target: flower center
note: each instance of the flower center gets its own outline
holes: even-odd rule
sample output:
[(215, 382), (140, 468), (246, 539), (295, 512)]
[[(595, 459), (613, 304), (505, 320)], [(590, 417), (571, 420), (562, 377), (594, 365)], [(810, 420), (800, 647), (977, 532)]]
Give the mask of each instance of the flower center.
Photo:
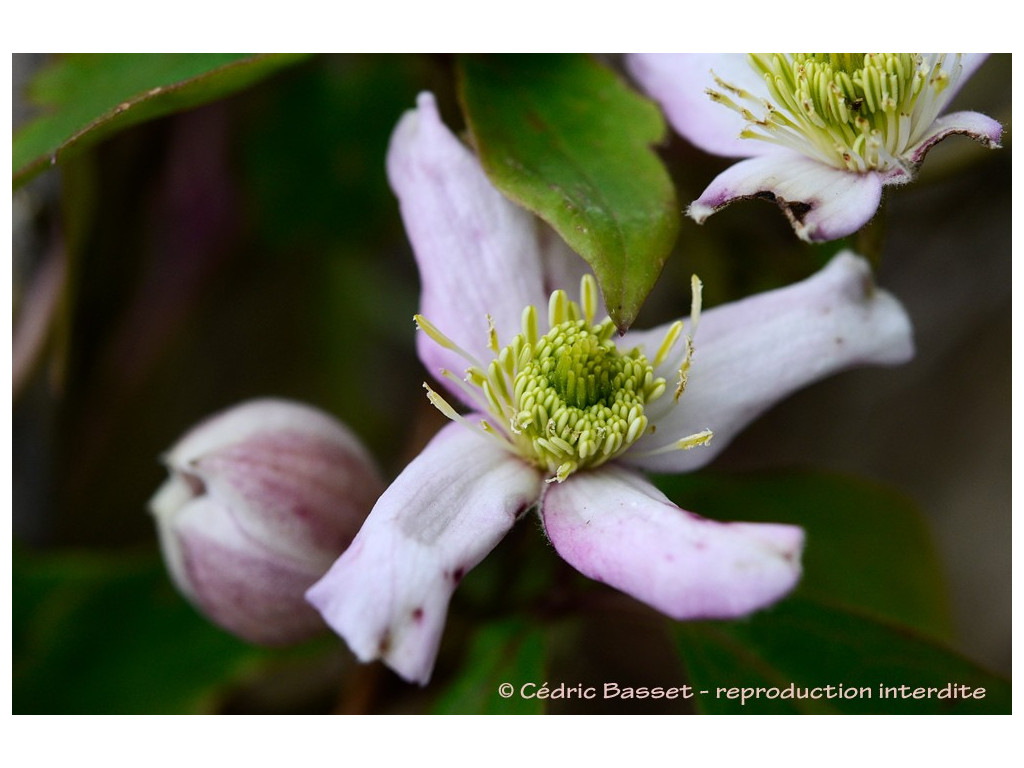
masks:
[[(506, 447), (543, 470), (554, 473), (550, 480), (561, 482), (575, 471), (600, 465), (622, 454), (645, 433), (650, 423), (644, 408), (666, 392), (666, 379), (654, 376), (654, 368), (664, 360), (682, 331), (681, 322), (672, 326), (651, 364), (639, 348), (622, 353), (614, 342), (615, 324), (608, 318), (596, 324), (597, 286), (589, 274), (581, 282), (581, 303), (570, 301), (562, 290), (550, 294), (547, 333), (540, 334), (536, 309), (531, 305), (523, 311), (521, 332), (507, 345), (501, 348), (492, 324), (488, 346), (496, 357), (487, 365), (481, 364), (420, 315), (415, 318), (419, 327), (440, 345), (457, 352), (471, 363), (464, 380), (445, 370), (441, 374), (459, 387), (493, 419), (479, 422), (484, 431), (501, 440)], [(425, 385), (431, 402), (450, 419), (465, 421), (441, 396)], [(680, 381), (675, 397), (682, 393), (692, 346), (687, 336), (687, 350), (679, 369)], [(672, 446), (681, 449), (708, 442), (710, 431), (685, 444)], [(700, 311), (698, 293), (694, 313)]]
[(841, 169), (858, 172), (909, 170), (900, 156), (917, 141), (934, 120), (943, 105), (939, 95), (961, 76), (960, 54), (867, 53), (863, 54), (775, 54), (749, 54), (750, 66), (765, 80), (770, 98), (761, 99), (715, 76), (720, 90), (708, 89), (710, 97), (741, 114), (748, 122), (740, 137), (766, 140), (809, 155)]
[(620, 353), (610, 338), (616, 328), (610, 319), (594, 326), (585, 318), (570, 318), (554, 324), (546, 334), (532, 342), (521, 333), (507, 349), (521, 360), (513, 380), (511, 429), (534, 462), (562, 479), (578, 469), (599, 465), (621, 454), (643, 434), (648, 425), (643, 406), (661, 396), (667, 386), (664, 379), (654, 377), (653, 367), (637, 348), (625, 354)]

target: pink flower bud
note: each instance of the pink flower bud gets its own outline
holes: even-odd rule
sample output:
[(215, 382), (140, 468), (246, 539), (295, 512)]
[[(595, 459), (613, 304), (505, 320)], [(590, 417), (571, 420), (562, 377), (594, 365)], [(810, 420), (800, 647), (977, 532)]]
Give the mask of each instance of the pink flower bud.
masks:
[(351, 431), (327, 414), (300, 403), (268, 399), (248, 402), (214, 415), (191, 430), (162, 458), (171, 475), (150, 502), (168, 569), (179, 590), (216, 624), (251, 642), (272, 646), (305, 640), (325, 627), (319, 614), (305, 601), (304, 593), (346, 549), (385, 486), (372, 459)]

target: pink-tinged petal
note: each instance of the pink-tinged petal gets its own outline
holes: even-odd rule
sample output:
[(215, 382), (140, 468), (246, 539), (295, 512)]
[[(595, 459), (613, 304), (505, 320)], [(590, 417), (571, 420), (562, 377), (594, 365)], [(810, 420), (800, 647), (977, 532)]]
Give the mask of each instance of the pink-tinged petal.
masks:
[(246, 536), (285, 556), (301, 561), (318, 554), (321, 574), (354, 537), (372, 505), (385, 486), (370, 454), (344, 425), (317, 409), (286, 400), (258, 399), (216, 414), (195, 427), (163, 458), (166, 464), (233, 513), (236, 524)]
[(907, 156), (915, 166), (922, 163), (928, 151), (939, 142), (950, 135), (958, 134), (965, 135), (992, 149), (999, 148), (1002, 131), (1002, 127), (999, 122), (978, 112), (964, 111), (949, 114), (939, 118), (933, 123), (927, 134), (914, 146), (909, 149)]
[(426, 684), (432, 672), (451, 595), (461, 578), (494, 548), (524, 510), (536, 502), (543, 483), (538, 471), (459, 423), (446, 426), (383, 494), (350, 547), (319, 582), (307, 592), (307, 597), (362, 662), (380, 658), (406, 680)]
[(628, 55), (626, 59), (627, 70), (649, 95), (660, 104), (668, 120), (678, 133), (698, 147), (709, 153), (730, 157), (752, 157), (776, 152), (779, 148), (769, 143), (738, 138), (747, 123), (739, 113), (712, 100), (705, 91), (710, 88), (721, 90), (715, 83), (714, 75), (757, 96), (767, 98), (767, 86), (749, 64), (747, 54), (664, 54), (646, 53)]
[(196, 606), (219, 625), (250, 642), (266, 645), (284, 645), (304, 640), (325, 629), (323, 620), (301, 597), (329, 566), (331, 557), (323, 558), (315, 550), (307, 560), (287, 557), (244, 534), (230, 509), (214, 497), (202, 497), (186, 505), (175, 518), (174, 536), (161, 536), (161, 545), (175, 582)]
[(164, 456), (170, 475), (150, 502), (167, 568), (180, 591), (215, 623), (249, 641), (262, 644), (282, 644), (300, 641), (326, 628), (320, 616), (303, 600), (306, 589), (322, 576), (352, 540), (384, 485), (369, 455), (346, 427), (325, 413), (300, 403), (268, 399), (251, 401), (212, 416), (195, 427)]
[[(781, 399), (813, 382), (849, 367), (868, 364), (895, 365), (913, 357), (912, 327), (906, 312), (895, 298), (874, 286), (868, 262), (850, 252), (842, 252), (818, 273), (799, 283), (708, 310), (701, 316), (685, 393), (675, 402), (669, 392), (647, 409), (656, 430), (636, 443), (620, 460), (651, 471), (680, 472), (693, 470), (709, 462), (744, 426)], [(653, 450), (708, 427), (715, 435), (708, 446), (649, 455)], [(628, 342), (656, 350), (665, 327), (626, 336)], [(672, 362), (665, 363), (655, 372), (671, 382), (676, 380)]]
[(779, 151), (767, 156), (748, 159), (735, 164), (715, 178), (701, 196), (689, 206), (688, 215), (700, 224), (717, 211), (735, 200), (747, 198), (760, 198), (774, 200), (786, 215), (798, 236), (807, 242), (821, 242), (845, 237), (860, 229), (876, 212), (881, 199), (882, 179), (876, 172), (857, 173), (840, 170), (799, 154), (787, 151)]
[[(400, 204), (401, 215), (420, 271), (422, 287), (420, 313), (460, 346), (483, 361), (489, 359), (487, 314), (492, 316), (501, 338), (510, 338), (519, 330), (522, 309), (530, 303), (543, 306), (546, 300), (542, 284), (542, 266), (534, 217), (502, 196), (488, 180), (475, 156), (443, 125), (432, 94), (422, 92), (417, 99), (417, 109), (405, 113), (394, 130), (387, 155), (387, 175)], [(423, 333), (417, 335), (420, 358), (435, 376), (442, 368), (462, 373), (468, 364), (454, 352), (442, 348)], [(461, 391), (451, 390), (462, 399)]]
[(729, 618), (743, 616), (778, 601), (796, 585), (801, 573), (800, 561), (804, 537), (801, 528), (778, 524), (726, 523), (710, 521), (676, 507), (647, 480), (624, 468), (607, 466), (595, 471), (578, 473), (565, 482), (547, 487), (542, 503), (542, 516), (547, 534), (558, 553), (585, 576), (608, 584), (676, 619)]

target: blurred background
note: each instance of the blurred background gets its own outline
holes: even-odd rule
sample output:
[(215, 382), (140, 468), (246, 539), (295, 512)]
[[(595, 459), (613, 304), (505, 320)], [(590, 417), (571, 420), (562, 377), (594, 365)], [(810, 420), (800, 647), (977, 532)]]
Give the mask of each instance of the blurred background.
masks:
[[(327, 55), (307, 58), (226, 99), (134, 126), (36, 177), (13, 193), (14, 365), (13, 442), (14, 621), (14, 708), (16, 712), (207, 711), (222, 712), (419, 711), (429, 706), (430, 693), (404, 685), (380, 666), (356, 666), (341, 640), (327, 636), (297, 649), (271, 652), (250, 647), (206, 623), (172, 588), (163, 570), (147, 501), (166, 476), (158, 457), (199, 419), (244, 399), (270, 395), (306, 401), (335, 415), (359, 433), (390, 479), (444, 421), (421, 394), (424, 373), (413, 348), (418, 276), (384, 172), (384, 155), (392, 127), (422, 89), (436, 92), (448, 125), (461, 126), (450, 57), (413, 55)], [(954, 107), (981, 111), (1004, 123), (1003, 149), (990, 152), (959, 136), (935, 147), (914, 184), (886, 190), (878, 283), (903, 301), (915, 325), (917, 357), (902, 368), (848, 371), (797, 394), (752, 424), (712, 465), (711, 472), (741, 473), (812, 467), (862, 477), (891, 488), (921, 509), (941, 563), (957, 650), (992, 672), (1010, 674), (1011, 122), (1009, 54), (991, 57), (957, 97)], [(684, 218), (675, 252), (636, 324), (650, 326), (688, 309), (689, 274), (702, 276), (707, 307), (804, 278), (822, 266), (829, 252), (799, 243), (775, 205), (757, 201), (734, 204), (700, 227)], [(504, 579), (511, 561), (531, 563), (525, 581), (559, 580), (562, 566), (534, 527), (521, 526), (454, 606), (439, 668), (440, 680), (465, 650), (462, 638), (491, 598), (489, 579)], [(660, 149), (684, 205), (727, 165), (671, 136)], [(48, 56), (14, 54), (14, 128), (38, 114), (25, 90)], [(640, 641), (617, 624), (594, 630), (615, 636), (615, 649)], [(614, 666), (622, 656), (595, 642), (594, 665)], [(571, 653), (562, 668), (576, 671), (582, 662)]]

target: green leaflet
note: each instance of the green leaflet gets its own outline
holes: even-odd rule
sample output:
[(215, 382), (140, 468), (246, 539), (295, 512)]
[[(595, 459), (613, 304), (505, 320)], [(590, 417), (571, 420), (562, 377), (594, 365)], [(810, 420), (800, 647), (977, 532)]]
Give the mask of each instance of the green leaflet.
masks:
[(13, 178), (15, 186), (22, 184), (46, 167), (125, 128), (159, 116), (196, 107), (243, 89), (303, 57), (297, 55), (263, 54), (73, 54), (59, 58), (38, 73), (29, 88), (29, 96), (41, 109), (41, 114), (18, 131), (13, 141)]
[(629, 327), (654, 284), (676, 240), (679, 223), (679, 207), (669, 174), (650, 146), (664, 138), (665, 124), (656, 106), (627, 87), (613, 72), (584, 55), (487, 55), (460, 58), (460, 96), (474, 147), (489, 178), (504, 194), (540, 216), (593, 268), (612, 318), (621, 332)]

